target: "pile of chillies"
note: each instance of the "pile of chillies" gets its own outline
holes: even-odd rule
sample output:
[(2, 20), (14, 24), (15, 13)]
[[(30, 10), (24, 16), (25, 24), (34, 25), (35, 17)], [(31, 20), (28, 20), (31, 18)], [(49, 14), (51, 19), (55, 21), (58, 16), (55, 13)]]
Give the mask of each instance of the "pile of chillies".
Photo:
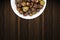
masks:
[(35, 14), (40, 11), (43, 7), (45, 3), (43, 0), (37, 0), (25, 1), (16, 0), (16, 6), (19, 13), (25, 16), (29, 15), (30, 16), (34, 15)]

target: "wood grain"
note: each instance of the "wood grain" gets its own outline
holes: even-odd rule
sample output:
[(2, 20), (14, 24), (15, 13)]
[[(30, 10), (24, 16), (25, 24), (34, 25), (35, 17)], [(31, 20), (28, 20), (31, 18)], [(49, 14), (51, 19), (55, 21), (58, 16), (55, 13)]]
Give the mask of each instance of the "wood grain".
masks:
[(52, 40), (53, 36), (52, 37), (53, 33), (52, 35), (53, 29), (52, 31), (53, 27), (53, 1), (49, 0), (46, 2), (48, 3), (45, 10), (44, 20), (45, 18), (44, 23), (44, 25), (45, 29), (44, 27), (45, 35), (44, 33), (45, 40)]
[(60, 24), (59, 26), (60, 22), (60, 14), (59, 9), (60, 11), (60, 6), (58, 2), (53, 0), (54, 1), (50, 0), (47, 0), (47, 4), (46, 8), (42, 14), (38, 17), (34, 19), (30, 20), (26, 20), (19, 17), (14, 13), (12, 9), (10, 4), (10, 0), (1, 0), (0, 3), (0, 40), (60, 40)]

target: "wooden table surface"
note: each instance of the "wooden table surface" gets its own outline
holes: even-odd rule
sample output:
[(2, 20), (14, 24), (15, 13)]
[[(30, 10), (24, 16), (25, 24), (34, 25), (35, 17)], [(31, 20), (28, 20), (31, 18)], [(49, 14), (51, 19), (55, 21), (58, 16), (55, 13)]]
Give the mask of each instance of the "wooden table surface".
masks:
[(60, 22), (60, 14), (59, 9), (60, 11), (60, 6), (58, 2), (54, 0), (47, 0), (47, 5), (45, 11), (38, 17), (34, 19), (30, 20), (26, 20), (19, 17), (15, 14), (11, 8), (10, 1), (11, 0), (1, 0), (0, 3), (0, 40), (60, 40), (60, 24), (59, 26)]

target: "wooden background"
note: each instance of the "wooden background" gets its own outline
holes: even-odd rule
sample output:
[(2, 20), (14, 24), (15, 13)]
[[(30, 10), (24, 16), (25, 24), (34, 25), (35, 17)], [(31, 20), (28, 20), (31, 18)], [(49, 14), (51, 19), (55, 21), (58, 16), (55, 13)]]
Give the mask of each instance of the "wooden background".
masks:
[(10, 1), (11, 0), (0, 0), (0, 40), (60, 40), (60, 14), (59, 9), (60, 11), (60, 4), (59, 6), (60, 3), (56, 2), (58, 1), (52, 0), (47, 0), (47, 5), (45, 11), (38, 17), (32, 20), (26, 20), (21, 18), (16, 15), (15, 14), (11, 8)]

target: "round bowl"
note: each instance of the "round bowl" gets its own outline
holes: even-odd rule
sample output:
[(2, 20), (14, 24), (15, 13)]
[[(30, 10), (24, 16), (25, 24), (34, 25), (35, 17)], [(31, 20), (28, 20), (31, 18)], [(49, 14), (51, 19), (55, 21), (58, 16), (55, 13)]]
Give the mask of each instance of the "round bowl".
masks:
[(42, 14), (42, 13), (44, 10), (46, 6), (46, 0), (44, 0), (45, 2), (45, 3), (42, 9), (38, 12), (32, 16), (27, 15), (29, 16), (24, 16), (18, 12), (16, 7), (15, 0), (10, 0), (11, 6), (16, 15), (17, 15), (22, 18), (25, 19), (33, 19), (37, 17)]

